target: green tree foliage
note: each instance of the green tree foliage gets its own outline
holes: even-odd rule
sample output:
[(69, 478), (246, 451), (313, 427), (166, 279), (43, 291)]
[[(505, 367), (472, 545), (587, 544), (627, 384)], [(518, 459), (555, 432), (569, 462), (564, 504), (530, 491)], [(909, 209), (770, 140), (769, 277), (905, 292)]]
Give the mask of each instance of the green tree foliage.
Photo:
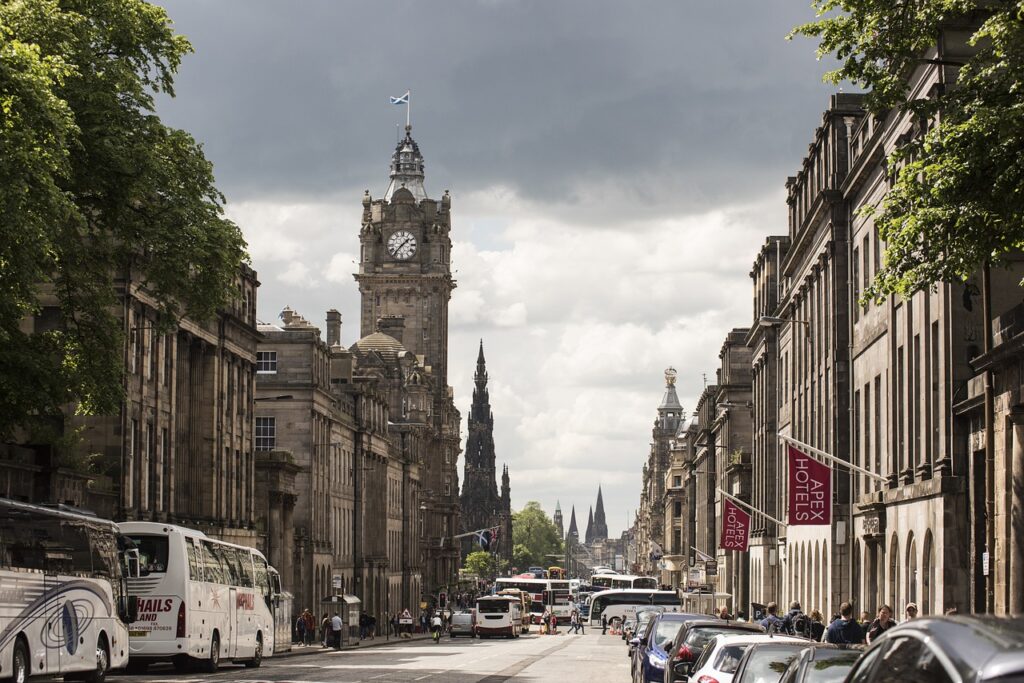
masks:
[[(212, 167), (191, 135), (164, 125), (153, 111), (157, 93), (173, 94), (173, 77), (190, 44), (174, 32), (164, 10), (139, 0), (0, 0), (0, 436), (8, 436), (17, 425), (58, 413), (62, 405), (73, 401), (83, 413), (115, 413), (121, 401), (125, 331), (119, 317), (116, 280), (131, 272), (156, 300), (165, 326), (184, 313), (206, 320), (229, 301), (240, 263), (246, 259), (245, 244), (238, 227), (223, 217), (223, 198), (214, 185)], [(54, 295), (62, 315), (53, 329), (27, 334), (24, 320), (39, 312), (39, 295)]]
[(513, 513), (512, 525), (513, 547), (513, 565), (522, 570), (531, 565), (547, 567), (558, 563), (556, 555), (560, 557), (564, 553), (562, 541), (553, 522), (545, 513), (538, 502), (531, 501), (521, 510)]
[(508, 563), (491, 552), (479, 550), (468, 554), (463, 564), (465, 570), (480, 577), (492, 577), (502, 574), (507, 568)]
[[(884, 265), (865, 296), (878, 298), (894, 292), (905, 296), (943, 281), (964, 281), (985, 261), (998, 262), (1001, 257), (1024, 246), (1024, 0), (814, 0), (820, 20), (795, 28), (794, 33), (820, 38), (819, 54), (837, 56), (841, 66), (825, 77), (836, 84), (846, 79), (869, 90), (868, 105), (876, 114), (893, 108), (905, 110), (922, 123), (921, 133), (893, 152), (888, 167), (898, 169), (892, 189), (880, 205), (869, 209), (887, 246)], [(936, 60), (955, 80), (955, 84), (921, 99), (908, 99), (908, 77), (914, 69), (926, 65), (927, 52), (950, 26), (967, 32), (974, 53), (962, 60)]]

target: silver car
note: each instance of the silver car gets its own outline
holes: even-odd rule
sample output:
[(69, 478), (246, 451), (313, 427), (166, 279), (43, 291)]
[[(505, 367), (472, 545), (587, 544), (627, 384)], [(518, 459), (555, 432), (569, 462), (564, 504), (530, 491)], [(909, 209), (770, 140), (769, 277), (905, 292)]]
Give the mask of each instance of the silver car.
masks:
[(475, 639), (477, 635), (477, 619), (476, 610), (471, 610), (473, 609), (456, 612), (452, 615), (450, 625), (449, 634), (452, 639), (459, 635), (468, 636)]

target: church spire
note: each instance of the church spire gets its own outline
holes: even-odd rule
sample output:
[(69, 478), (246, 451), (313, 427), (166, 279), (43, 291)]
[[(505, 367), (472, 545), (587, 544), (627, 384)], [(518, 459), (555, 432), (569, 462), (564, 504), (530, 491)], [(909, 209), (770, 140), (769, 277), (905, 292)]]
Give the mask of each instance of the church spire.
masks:
[(579, 535), (576, 518), (574, 505), (571, 509), (570, 523), (568, 528), (567, 537), (572, 539), (578, 541)]
[(594, 540), (594, 536), (593, 532), (594, 528), (594, 522), (593, 507), (590, 507), (588, 515), (588, 520), (585, 533), (585, 543), (590, 544)]
[(594, 515), (594, 527), (593, 540), (606, 540), (608, 537), (608, 531), (605, 513), (601, 486), (599, 485), (595, 512)]
[(399, 141), (392, 156), (390, 171), (390, 182), (383, 199), (390, 201), (394, 193), (402, 187), (410, 191), (416, 201), (428, 198), (424, 186), (424, 161), (417, 144), (411, 136), (411, 125), (407, 124), (405, 128), (405, 138)]
[(486, 362), (484, 354), (482, 339), (480, 341), (476, 369), (474, 376), (475, 385), (478, 390), (485, 391), (487, 383), (488, 376), (486, 368)]
[(562, 512), (560, 506), (560, 501), (556, 501), (556, 506), (553, 518), (553, 522), (557, 529), (559, 538), (562, 539), (565, 537)]

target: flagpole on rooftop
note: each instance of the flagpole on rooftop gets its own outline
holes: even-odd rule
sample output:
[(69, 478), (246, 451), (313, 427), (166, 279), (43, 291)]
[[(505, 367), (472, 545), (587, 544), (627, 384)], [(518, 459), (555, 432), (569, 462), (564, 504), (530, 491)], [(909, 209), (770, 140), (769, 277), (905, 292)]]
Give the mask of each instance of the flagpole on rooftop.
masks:
[(731, 495), (720, 488), (717, 488), (718, 493), (756, 514), (768, 519), (781, 526), (788, 526), (788, 524), (777, 519), (755, 508), (749, 504)]
[(411, 90), (407, 90), (406, 96), (407, 112), (407, 117), (406, 128), (409, 129), (411, 125)]

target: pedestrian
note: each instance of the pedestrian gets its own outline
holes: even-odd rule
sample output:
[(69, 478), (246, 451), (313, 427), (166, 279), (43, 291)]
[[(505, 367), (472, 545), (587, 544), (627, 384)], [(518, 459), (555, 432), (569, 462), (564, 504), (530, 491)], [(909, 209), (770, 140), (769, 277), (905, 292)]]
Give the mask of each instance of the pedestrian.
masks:
[(360, 639), (364, 641), (367, 637), (368, 621), (369, 618), (367, 613), (364, 609), (359, 616), (359, 623)]
[(607, 632), (607, 616), (603, 613), (602, 612), (601, 619), (602, 631), (602, 635), (605, 635)]
[(866, 631), (871, 621), (870, 613), (866, 610), (861, 612), (859, 623), (865, 631)]
[(825, 631), (825, 626), (823, 622), (823, 615), (819, 610), (813, 609), (810, 614), (810, 619), (809, 636), (812, 641), (820, 642)]
[(891, 619), (892, 611), (888, 605), (884, 605), (879, 608), (877, 617), (871, 624), (868, 629), (867, 636), (867, 643), (870, 644), (876, 638), (897, 624)]
[(300, 614), (295, 621), (294, 635), (293, 642), (300, 644), (305, 644), (305, 638), (306, 621), (303, 614)]
[(585, 620), (581, 612), (577, 611), (577, 630), (579, 634), (585, 635)]
[(839, 645), (844, 644), (850, 645), (855, 644), (862, 644), (864, 640), (864, 631), (853, 617), (853, 605), (845, 600), (840, 606), (840, 613), (839, 618), (834, 620), (829, 626), (826, 632), (826, 642)]
[(733, 619), (733, 617), (726, 606), (723, 606), (719, 608), (716, 616), (722, 620), (729, 621)]
[(905, 621), (914, 620), (917, 616), (918, 612), (918, 608), (915, 602), (911, 602), (906, 605), (905, 610)]
[(305, 645), (312, 645), (316, 632), (316, 625), (314, 616), (310, 609), (306, 608), (303, 615), (305, 622), (305, 636), (306, 638)]
[(553, 635), (558, 633), (557, 626), (558, 621), (557, 616), (553, 611), (549, 617), (550, 623), (549, 633)]
[(442, 625), (442, 621), (438, 613), (435, 612), (431, 620), (431, 624), (432, 636), (434, 639), (435, 643), (439, 643), (441, 631)]
[(570, 625), (569, 632), (574, 634), (577, 633), (579, 621), (579, 616), (577, 610), (572, 610), (570, 617)]
[(330, 642), (331, 620), (328, 613), (324, 612), (321, 622), (321, 639), (323, 647), (330, 647)]
[(761, 620), (760, 625), (769, 633), (777, 633), (784, 632), (785, 626), (785, 621), (778, 616), (778, 604), (773, 601), (766, 606), (767, 616)]
[(783, 620), (783, 627), (786, 634), (793, 635), (807, 636), (805, 632), (809, 630), (809, 620), (802, 610), (800, 603), (796, 601), (791, 602), (790, 608)]
[(331, 619), (331, 634), (333, 645), (336, 650), (340, 650), (342, 642), (342, 633), (343, 623), (340, 615), (336, 612), (334, 616)]
[(376, 617), (368, 614), (367, 622), (367, 626), (368, 636), (370, 640), (374, 640), (376, 631)]
[(744, 611), (740, 610), (736, 614), (736, 621), (743, 623), (747, 623), (748, 621), (747, 615)]

